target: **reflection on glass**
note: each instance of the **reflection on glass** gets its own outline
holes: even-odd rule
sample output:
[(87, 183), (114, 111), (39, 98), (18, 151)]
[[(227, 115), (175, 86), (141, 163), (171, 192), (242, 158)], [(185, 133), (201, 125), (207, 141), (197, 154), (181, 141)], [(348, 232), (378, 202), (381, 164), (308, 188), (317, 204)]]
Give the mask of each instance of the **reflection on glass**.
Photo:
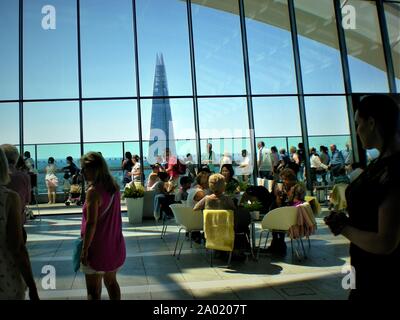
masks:
[(40, 144), (44, 143), (48, 144), (55, 143), (76, 143), (80, 141), (79, 116), (79, 104), (76, 102), (36, 102), (34, 103), (24, 103), (24, 142), (27, 144)]
[(16, 103), (0, 103), (0, 144), (19, 144), (19, 105)]
[(143, 142), (144, 154), (149, 163), (161, 162), (158, 156), (162, 158), (166, 147), (170, 148), (171, 152), (183, 160), (189, 152), (195, 161), (196, 157), (196, 151), (193, 108), (193, 99), (146, 99), (141, 101), (142, 121)]
[(85, 101), (83, 104), (83, 133), (85, 142), (99, 142), (139, 140), (138, 128), (136, 100), (106, 100), (104, 101)]
[(316, 93), (344, 93), (344, 83), (342, 73), (335, 15), (333, 4), (331, 0), (310, 1), (308, 0), (295, 0), (296, 16), (296, 21), (298, 33), (300, 57), (301, 62), (304, 92), (309, 94)]
[(390, 45), (392, 54), (393, 64), (395, 71), (397, 91), (400, 92), (400, 3), (385, 3), (384, 6), (386, 17), (387, 25), (389, 36)]
[(298, 101), (296, 97), (275, 97), (271, 98), (253, 98), (253, 109), (254, 115), (255, 135), (258, 137), (280, 137), (301, 135), (300, 118), (299, 114)]
[(137, 15), (140, 76), (141, 96), (153, 96), (154, 73), (157, 55), (162, 56), (167, 74), (169, 95), (192, 95), (191, 83), (190, 64), (188, 26), (186, 10), (186, 2), (178, 0), (167, 1), (163, 0), (153, 0), (151, 1), (142, 0), (136, 1)]
[(0, 31), (0, 51), (0, 100), (17, 100), (19, 97), (19, 74), (18, 57), (19, 47), (18, 34), (19, 30), (18, 23), (18, 9), (19, 11), (18, 1), (12, 0), (4, 0), (0, 2)]
[[(346, 42), (349, 56), (349, 63), (351, 83), (353, 92), (389, 92), (386, 71), (386, 66), (383, 51), (376, 6), (374, 2), (370, 1), (353, 0), (349, 0), (345, 3), (354, 7), (356, 14), (355, 29), (345, 29)], [(343, 15), (345, 20), (347, 15)], [(341, 3), (345, 2), (342, 0)]]
[(118, 0), (114, 1), (100, 0), (81, 0), (81, 32), (82, 70), (83, 92), (84, 97), (129, 97), (136, 96), (135, 81), (134, 54), (132, 16), (132, 1), (128, 0)]
[(205, 0), (198, 5), (196, 1), (192, 1), (193, 26), (197, 84), (198, 95), (223, 95), (234, 94), (236, 95), (245, 94), (244, 72), (241, 39), (238, 1), (228, 0), (213, 1)]
[(24, 42), (23, 46), (24, 52), (24, 99), (31, 99), (78, 98), (77, 35), (76, 6), (76, 1), (60, 0), (55, 0), (51, 1), (51, 11), (46, 11), (50, 1), (44, 0), (26, 0), (24, 3)]
[(257, 1), (245, 0), (246, 29), (247, 34), (252, 94), (293, 94), (297, 92), (291, 36), (287, 2), (283, 1), (265, 0)]

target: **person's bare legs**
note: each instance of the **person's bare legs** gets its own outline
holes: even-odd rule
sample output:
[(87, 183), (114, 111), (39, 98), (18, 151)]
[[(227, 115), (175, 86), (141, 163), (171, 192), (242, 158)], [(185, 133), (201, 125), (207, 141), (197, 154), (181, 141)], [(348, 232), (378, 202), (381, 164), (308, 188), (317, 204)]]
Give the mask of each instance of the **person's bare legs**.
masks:
[(56, 202), (56, 188), (54, 187), (49, 187), (49, 202), (53, 204), (57, 203)]
[(102, 282), (102, 275), (96, 274), (91, 275), (87, 274), (85, 274), (86, 285), (87, 289), (87, 294), (88, 300), (101, 300)]
[(52, 188), (48, 187), (48, 204), (51, 204), (52, 202), (52, 196), (51, 189)]
[(116, 272), (106, 272), (104, 276), (104, 283), (107, 289), (109, 296), (110, 300), (121, 300), (121, 294), (119, 285), (116, 278)]

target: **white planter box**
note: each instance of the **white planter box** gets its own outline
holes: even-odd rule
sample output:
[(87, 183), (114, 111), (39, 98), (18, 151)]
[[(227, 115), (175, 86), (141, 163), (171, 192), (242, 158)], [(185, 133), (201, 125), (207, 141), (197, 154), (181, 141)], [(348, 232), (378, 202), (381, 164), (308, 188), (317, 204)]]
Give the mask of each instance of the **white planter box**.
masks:
[(143, 213), (143, 208), (144, 198), (142, 197), (140, 198), (126, 198), (127, 209), (128, 215), (129, 223), (133, 224), (137, 224), (142, 223)]

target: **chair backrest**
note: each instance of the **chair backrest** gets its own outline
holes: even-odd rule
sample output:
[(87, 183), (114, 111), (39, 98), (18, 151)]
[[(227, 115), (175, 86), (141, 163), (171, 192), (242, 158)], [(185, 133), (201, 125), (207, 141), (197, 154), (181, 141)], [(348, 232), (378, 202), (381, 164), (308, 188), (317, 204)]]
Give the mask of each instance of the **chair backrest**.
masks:
[(332, 202), (336, 210), (342, 210), (347, 208), (347, 200), (346, 202), (345, 192), (348, 186), (348, 184), (342, 183), (338, 183), (340, 184), (335, 184), (332, 190), (331, 202)]
[(203, 230), (203, 216), (201, 211), (199, 210), (194, 211), (193, 208), (186, 206), (182, 204), (171, 204), (170, 207), (174, 215), (177, 224), (184, 226), (187, 231), (198, 230)]
[(305, 196), (305, 201), (309, 203), (313, 212), (314, 215), (317, 216), (321, 213), (321, 206), (317, 198), (318, 197), (310, 196)]
[(204, 232), (206, 240), (206, 248), (211, 249), (225, 251), (233, 251), (235, 234), (234, 229), (234, 212), (231, 210), (203, 210), (204, 224)]
[(289, 230), (289, 228), (297, 223), (297, 207), (282, 207), (274, 209), (267, 213), (264, 217), (261, 223), (263, 229), (274, 230), (285, 231)]

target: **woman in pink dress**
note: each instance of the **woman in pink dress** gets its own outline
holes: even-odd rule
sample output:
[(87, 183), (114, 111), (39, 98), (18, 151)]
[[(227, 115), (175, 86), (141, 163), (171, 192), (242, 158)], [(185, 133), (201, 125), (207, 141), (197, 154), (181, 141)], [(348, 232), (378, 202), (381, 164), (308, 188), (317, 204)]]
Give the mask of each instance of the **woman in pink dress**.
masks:
[(123, 264), (126, 256), (126, 251), (125, 244), (122, 232), (122, 224), (119, 187), (111, 175), (104, 159), (99, 153), (93, 152), (89, 152), (81, 158), (81, 165), (83, 173), (88, 185), (86, 200), (83, 209), (83, 215), (81, 229), (81, 234), (83, 241), (81, 260), (81, 271), (85, 273), (88, 298), (90, 300), (97, 300), (101, 298), (102, 280), (103, 279), (111, 300), (119, 300), (121, 297), (120, 288), (116, 278), (116, 274)]

